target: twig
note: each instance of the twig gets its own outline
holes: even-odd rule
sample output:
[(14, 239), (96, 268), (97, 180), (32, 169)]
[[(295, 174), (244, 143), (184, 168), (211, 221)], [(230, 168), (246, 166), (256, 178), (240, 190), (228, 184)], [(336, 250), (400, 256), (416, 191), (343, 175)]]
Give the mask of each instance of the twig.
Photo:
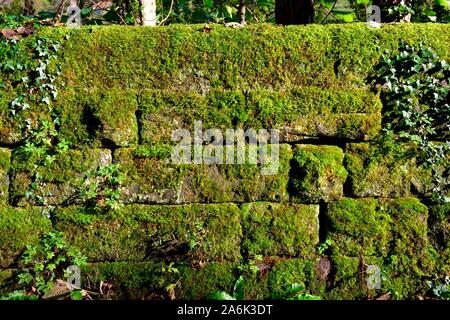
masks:
[(60, 4), (57, 9), (53, 21), (54, 24), (59, 23), (62, 17), (62, 14), (65, 6), (67, 2), (67, 0), (61, 0)]
[(171, 14), (173, 8), (174, 2), (174, 0), (171, 0), (171, 2), (168, 14), (167, 15), (162, 21), (158, 23), (158, 26), (162, 25), (163, 23), (167, 21)]
[(322, 24), (324, 23), (334, 9), (338, 1), (339, 0), (336, 0), (333, 5), (332, 7), (321, 23)]
[(246, 8), (246, 9), (255, 20), (258, 24), (259, 22), (259, 20), (252, 11), (248, 8)]

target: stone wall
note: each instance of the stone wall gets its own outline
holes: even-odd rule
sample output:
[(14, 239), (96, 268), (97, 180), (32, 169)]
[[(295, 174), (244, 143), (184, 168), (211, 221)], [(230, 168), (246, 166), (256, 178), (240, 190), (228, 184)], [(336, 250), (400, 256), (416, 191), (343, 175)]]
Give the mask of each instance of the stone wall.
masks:
[[(433, 185), (430, 171), (417, 165), (414, 157), (403, 161), (398, 151), (407, 152), (411, 146), (398, 144), (395, 149), (385, 151), (378, 141), (382, 131), (382, 105), (379, 94), (364, 83), (386, 49), (396, 50), (401, 43), (427, 43), (448, 60), (449, 26), (411, 24), (368, 29), (364, 25), (291, 27), (257, 26), (236, 30), (215, 26), (207, 33), (200, 26), (168, 27), (154, 29), (105, 27), (76, 30), (54, 29), (42, 31), (47, 37), (64, 40), (54, 67), (60, 65), (62, 72), (58, 79), (59, 96), (54, 105), (59, 116), (58, 137), (69, 142), (69, 150), (54, 156), (50, 164), (37, 164), (35, 154), (21, 152), (27, 132), (24, 125), (8, 118), (8, 104), (14, 90), (6, 88), (0, 96), (0, 287), (7, 287), (25, 245), (35, 243), (49, 230), (63, 230), (66, 239), (88, 257), (89, 265), (83, 271), (84, 285), (95, 289), (101, 280), (113, 283), (117, 298), (153, 298), (163, 296), (165, 285), (177, 282), (176, 297), (199, 299), (216, 290), (231, 290), (245, 263), (253, 262), (259, 272), (244, 270), (246, 299), (260, 299), (280, 296), (293, 283), (304, 284), (308, 292), (330, 299), (374, 298), (387, 292), (394, 298), (415, 298), (428, 290), (425, 280), (449, 274), (449, 252), (448, 233), (449, 205), (437, 205), (430, 201)], [(175, 165), (170, 159), (171, 135), (174, 129), (193, 130), (194, 122), (201, 120), (204, 128), (279, 129), (281, 139), (278, 175), (262, 175), (260, 164)], [(121, 207), (116, 210), (95, 210), (78, 194), (86, 174), (99, 167), (117, 163), (124, 179), (120, 195)], [(28, 193), (37, 173), (40, 177), (39, 191), (45, 204), (55, 206), (50, 218)], [(369, 266), (379, 266), (382, 274), (381, 288), (368, 288)], [(48, 116), (46, 109), (36, 107), (28, 112), (33, 123)], [(172, 261), (180, 273), (161, 272)]]

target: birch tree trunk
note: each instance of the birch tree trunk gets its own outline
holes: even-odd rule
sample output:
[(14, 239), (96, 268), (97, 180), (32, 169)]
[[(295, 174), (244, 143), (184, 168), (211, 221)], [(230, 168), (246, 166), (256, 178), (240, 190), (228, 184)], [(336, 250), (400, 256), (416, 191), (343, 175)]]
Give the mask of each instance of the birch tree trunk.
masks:
[(155, 26), (157, 25), (156, 16), (156, 0), (141, 0), (142, 6), (142, 24), (145, 26)]
[(239, 20), (240, 24), (244, 25), (246, 23), (245, 20), (246, 11), (245, 0), (240, 0), (239, 4), (238, 11)]

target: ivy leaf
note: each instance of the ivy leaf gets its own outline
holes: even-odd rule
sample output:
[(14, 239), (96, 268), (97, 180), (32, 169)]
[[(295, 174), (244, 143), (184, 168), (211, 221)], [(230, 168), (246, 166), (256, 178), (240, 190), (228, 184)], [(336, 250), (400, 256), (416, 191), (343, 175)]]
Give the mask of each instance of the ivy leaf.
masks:
[(230, 295), (226, 292), (223, 291), (219, 292), (215, 292), (211, 294), (207, 297), (207, 299), (212, 300), (237, 300), (232, 296)]
[(243, 300), (244, 298), (244, 286), (245, 280), (244, 282), (244, 277), (241, 275), (236, 281), (233, 291), (233, 297), (237, 300)]

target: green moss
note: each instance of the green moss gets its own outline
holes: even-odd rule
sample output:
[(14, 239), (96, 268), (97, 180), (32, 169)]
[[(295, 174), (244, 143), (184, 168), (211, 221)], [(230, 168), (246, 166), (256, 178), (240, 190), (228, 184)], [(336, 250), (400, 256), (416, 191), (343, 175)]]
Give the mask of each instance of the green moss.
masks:
[(313, 253), (315, 247), (319, 241), (319, 222), (318, 218), (319, 210), (318, 206), (312, 205), (281, 204), (260, 202), (243, 205), (243, 225), (244, 239), (241, 247), (247, 255), (251, 256), (260, 254), (266, 256), (300, 256)]
[(346, 149), (345, 164), (349, 174), (351, 194), (358, 197), (390, 197), (394, 198), (399, 197), (410, 196), (412, 192), (424, 196), (429, 196), (433, 186), (431, 171), (418, 165), (415, 158), (413, 149), (411, 145), (389, 141), (381, 141), (375, 144), (360, 143), (356, 144), (348, 144)]
[(65, 87), (64, 90), (60, 90), (55, 110), (57, 113), (60, 120), (59, 133), (59, 137), (69, 142), (70, 144), (79, 146), (86, 145), (93, 147), (98, 147), (101, 145), (100, 136), (101, 125), (99, 119), (94, 116), (93, 107), (95, 107), (93, 99), (90, 95), (88, 90), (80, 90), (76, 88), (71, 88)]
[(0, 206), (0, 268), (6, 268), (15, 264), (16, 260), (20, 255), (28, 244), (37, 244), (41, 236), (46, 233), (51, 229), (51, 221), (41, 213), (41, 209), (36, 207), (24, 209)]
[(125, 206), (117, 212), (100, 215), (96, 215), (81, 208), (73, 207), (59, 210), (55, 217), (55, 228), (65, 232), (68, 241), (80, 249), (92, 261), (132, 261), (136, 262), (163, 257), (174, 260), (181, 258), (197, 261), (220, 260), (238, 261), (241, 257), (239, 245), (241, 241), (242, 233), (240, 221), (241, 217), (239, 208), (233, 204), (214, 205), (192, 204), (180, 206), (155, 206), (133, 205)]
[(133, 92), (115, 91), (109, 90), (98, 95), (97, 99), (92, 106), (93, 110), (93, 115), (100, 121), (102, 138), (112, 142), (117, 146), (128, 146), (137, 144), (138, 140), (138, 133), (137, 120), (135, 114), (137, 110), (137, 101), (136, 94)]
[[(330, 82), (334, 75), (332, 69), (326, 68), (332, 65), (331, 58), (326, 57), (327, 45), (331, 45), (329, 34), (324, 30), (313, 28), (305, 32), (301, 29), (284, 29), (266, 25), (263, 29), (253, 28), (238, 31), (216, 25), (210, 33), (201, 32), (202, 26), (177, 26), (158, 29), (117, 27), (97, 28), (83, 28), (75, 32), (67, 31), (71, 36), (64, 44), (64, 58), (65, 82), (69, 85), (82, 82), (87, 87), (103, 87), (107, 84), (124, 88), (163, 88), (205, 91), (210, 87), (233, 88), (239, 84), (248, 87), (267, 85), (279, 87), (287, 82), (316, 83)], [(61, 31), (46, 30), (50, 37), (61, 37)], [(85, 51), (95, 52), (95, 59)], [(280, 68), (267, 68), (278, 64)], [(313, 57), (324, 57), (316, 61)], [(320, 39), (322, 46), (316, 43)], [(249, 45), (242, 47), (242, 42)]]
[(58, 99), (56, 109), (59, 115), (61, 124), (59, 130), (59, 136), (73, 144), (78, 145), (83, 145), (87, 144), (97, 146), (101, 145), (102, 142), (121, 147), (135, 145), (138, 141), (138, 128), (136, 116), (137, 106), (137, 101), (136, 92), (129, 90), (127, 91), (110, 89), (106, 91), (102, 91), (96, 88), (72, 88), (70, 87), (62, 91)]
[(163, 262), (150, 261), (141, 263), (120, 262), (98, 263), (91, 263), (84, 267), (82, 271), (83, 278), (82, 283), (83, 287), (95, 288), (99, 288), (100, 282), (102, 281), (113, 285), (113, 291), (109, 293), (111, 296), (103, 298), (116, 299), (144, 299), (159, 298), (163, 297), (166, 278), (161, 271), (164, 265)]
[(378, 202), (374, 199), (358, 199), (344, 198), (341, 200), (330, 204), (328, 209), (327, 216), (332, 232), (330, 239), (333, 239), (332, 251), (337, 254), (341, 254), (349, 256), (372, 255), (378, 255), (383, 256), (387, 254), (391, 237), (391, 223), (392, 219), (390, 215), (383, 211), (378, 209)]
[(177, 288), (177, 297), (183, 299), (203, 299), (214, 292), (221, 291), (232, 292), (236, 279), (238, 278), (237, 267), (236, 263), (225, 262), (219, 263), (217, 262), (207, 263), (207, 264), (200, 268), (195, 268), (184, 266), (180, 266), (181, 280), (181, 284)]
[(163, 155), (163, 159), (159, 159), (155, 154), (147, 154), (148, 146), (145, 150), (141, 147), (136, 149), (132, 148), (122, 148), (114, 150), (114, 161), (120, 164), (120, 171), (125, 175), (124, 188), (122, 194), (124, 200), (128, 202), (149, 203), (178, 203), (179, 196), (182, 180), (186, 167), (182, 165), (178, 166), (171, 164), (170, 159)]
[(358, 89), (342, 90), (307, 87), (285, 92), (276, 92), (265, 90), (258, 90), (247, 93), (242, 91), (223, 92), (219, 91), (212, 91), (204, 95), (192, 92), (178, 92), (154, 90), (144, 90), (140, 95), (140, 118), (142, 142), (150, 144), (159, 143), (171, 143), (171, 133), (177, 129), (186, 129), (192, 132), (194, 128), (194, 121), (202, 121), (203, 129), (216, 128), (222, 129), (235, 128), (253, 129), (272, 128), (279, 129), (283, 141), (294, 141), (300, 137), (311, 136), (333, 136), (354, 139), (368, 139), (375, 136), (381, 127), (381, 103), (379, 97), (366, 90)]
[[(414, 275), (410, 278), (418, 284), (421, 277), (428, 277), (432, 275), (436, 262), (436, 254), (430, 244), (428, 238), (428, 227), (427, 223), (428, 217), (428, 208), (417, 199), (413, 198), (404, 198), (390, 201), (385, 205), (385, 209), (393, 218), (395, 223), (392, 225), (393, 239), (391, 246), (391, 255), (388, 263), (390, 268), (395, 275), (407, 276), (407, 274)], [(412, 293), (415, 288), (411, 286), (408, 291), (399, 292), (400, 295), (406, 296)]]
[(120, 299), (158, 299), (167, 298), (168, 294), (165, 287), (171, 284), (176, 284), (175, 289), (175, 299), (201, 299), (216, 291), (222, 291), (231, 292), (237, 275), (236, 270), (236, 264), (227, 262), (223, 263), (219, 263), (215, 262), (206, 264), (200, 268), (195, 268), (183, 262), (177, 263), (172, 267), (177, 269), (179, 273), (168, 272), (164, 272), (162, 268), (167, 268), (168, 264), (161, 260), (157, 260), (141, 263), (120, 262), (108, 263), (100, 263), (90, 264), (83, 269), (84, 280), (84, 284), (90, 287), (97, 288), (101, 281), (113, 284), (113, 292), (111, 298)]
[(297, 258), (278, 262), (274, 265), (267, 278), (267, 282), (270, 292), (270, 298), (286, 297), (289, 287), (293, 284), (299, 284), (304, 286), (306, 293), (315, 294), (319, 294), (323, 293), (325, 283), (321, 283), (317, 278), (317, 272), (316, 267), (318, 260), (313, 258)]
[(449, 56), (445, 43), (449, 43), (448, 26), (436, 24), (416, 24), (385, 26), (379, 29), (371, 29), (362, 23), (342, 26), (323, 26), (319, 25), (282, 27), (271, 25), (257, 25), (238, 30), (215, 25), (211, 32), (202, 32), (203, 25), (175, 25), (156, 29), (127, 27), (87, 27), (76, 30), (44, 30), (43, 35), (53, 38), (63, 38), (66, 34), (70, 35), (61, 51), (65, 83), (70, 86), (82, 84), (87, 87), (103, 87), (173, 89), (202, 92), (211, 87), (225, 89), (241, 87), (245, 89), (258, 88), (268, 88), (276, 90), (297, 86), (317, 85), (327, 87), (362, 83), (387, 49), (395, 51), (403, 44), (424, 43), (433, 47), (447, 61)]
[(11, 195), (14, 202), (22, 206), (30, 200), (24, 196), (29, 189), (35, 175), (39, 175), (42, 179), (42, 184), (38, 190), (41, 196), (45, 198), (52, 204), (60, 204), (69, 201), (75, 201), (74, 196), (76, 196), (77, 189), (82, 185), (85, 175), (100, 165), (108, 165), (111, 160), (111, 155), (109, 150), (103, 149), (87, 149), (79, 150), (73, 149), (56, 154), (52, 163), (44, 164), (43, 162), (45, 158), (37, 152), (29, 153), (18, 147), (13, 153), (11, 166), (12, 170)]
[(380, 267), (383, 277), (382, 291), (391, 292), (393, 299), (401, 299), (410, 298), (420, 294), (424, 294), (427, 289), (423, 281), (436, 273), (442, 274), (443, 267), (440, 263), (439, 254), (431, 246), (428, 239), (428, 228), (427, 224), (428, 214), (427, 208), (417, 198), (381, 199), (351, 199), (345, 198), (340, 201), (331, 204), (327, 214), (331, 227), (329, 238), (333, 240), (332, 249), (334, 263), (337, 271), (335, 280), (337, 288), (330, 293), (330, 297), (347, 297), (358, 298), (368, 296), (365, 287), (352, 278), (357, 266), (361, 267), (361, 260), (366, 264), (372, 264), (371, 259)]
[(291, 171), (291, 179), (292, 193), (295, 198), (304, 201), (316, 203), (322, 200), (329, 201), (341, 198), (343, 194), (343, 185), (347, 176), (347, 172), (343, 165), (344, 154), (340, 148), (333, 146), (297, 145), (294, 154)]
[(14, 269), (4, 269), (0, 270), (0, 297), (5, 296), (10, 292), (14, 291), (14, 287), (15, 289), (16, 285), (14, 282)]
[[(145, 153), (149, 150), (156, 150), (148, 146), (136, 149), (126, 148), (117, 149), (114, 154), (115, 161), (121, 164), (121, 169), (125, 176), (123, 197), (128, 202), (151, 203), (169, 203), (167, 204), (198, 202), (239, 202), (264, 200), (271, 201), (280, 201), (288, 198), (287, 187), (289, 172), (289, 163), (292, 153), (289, 145), (279, 145), (279, 159), (265, 164), (251, 164), (247, 155), (244, 164), (215, 164), (211, 165), (203, 164), (175, 164), (167, 157), (168, 149), (164, 148), (160, 158), (156, 153)], [(263, 168), (278, 170), (276, 174), (266, 175)]]
[(446, 203), (442, 204), (435, 204), (429, 207), (430, 213), (429, 225), (430, 233), (430, 240), (434, 247), (443, 251), (446, 249), (450, 248), (450, 203)]
[(171, 157), (172, 150), (172, 146), (166, 144), (156, 143), (158, 144), (150, 145), (140, 145), (135, 148), (137, 149), (134, 149), (133, 154), (135, 157), (139, 157), (143, 158), (145, 157), (163, 159), (167, 159)]
[(11, 158), (11, 151), (8, 149), (4, 148), (0, 148), (0, 206), (6, 204), (8, 200), (9, 190), (9, 174)]
[[(383, 259), (378, 257), (369, 256), (351, 257), (340, 255), (333, 255), (331, 258), (333, 267), (336, 271), (333, 285), (326, 294), (326, 299), (348, 300), (373, 298), (381, 294), (386, 292), (387, 288), (383, 281)], [(376, 266), (380, 268), (381, 274), (381, 289), (371, 289), (367, 286), (368, 280), (370, 276), (367, 272), (367, 266)]]

